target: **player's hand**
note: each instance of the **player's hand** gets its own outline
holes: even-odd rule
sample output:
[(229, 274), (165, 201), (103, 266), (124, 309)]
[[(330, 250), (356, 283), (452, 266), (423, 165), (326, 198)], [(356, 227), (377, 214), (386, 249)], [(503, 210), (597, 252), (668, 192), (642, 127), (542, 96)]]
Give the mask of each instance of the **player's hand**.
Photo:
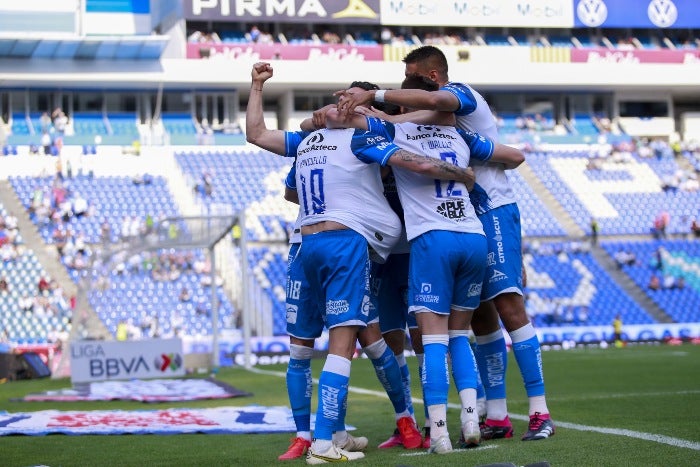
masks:
[(326, 128), (327, 124), (326, 123), (327, 118), (327, 114), (329, 110), (336, 109), (336, 104), (329, 104), (313, 112), (312, 117), (312, 122), (315, 128), (318, 129), (322, 128)]
[(257, 62), (252, 66), (251, 76), (253, 83), (257, 83), (261, 85), (266, 81), (273, 76), (273, 69), (269, 62)]
[(378, 118), (383, 120), (387, 120), (388, 114), (373, 107), (365, 107), (359, 106), (354, 109), (354, 112), (361, 115)]
[(339, 97), (338, 104), (338, 108), (341, 114), (344, 118), (353, 113), (358, 106), (368, 106), (374, 101), (374, 93), (371, 91), (364, 91), (350, 94), (346, 90), (342, 91), (338, 91), (333, 94)]

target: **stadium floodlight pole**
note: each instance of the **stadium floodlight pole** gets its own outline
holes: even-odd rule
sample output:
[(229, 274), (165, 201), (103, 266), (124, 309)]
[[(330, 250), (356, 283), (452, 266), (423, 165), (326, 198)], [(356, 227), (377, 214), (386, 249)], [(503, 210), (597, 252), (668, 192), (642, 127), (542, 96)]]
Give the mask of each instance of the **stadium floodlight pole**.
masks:
[(248, 283), (249, 277), (249, 266), (247, 248), (247, 237), (245, 217), (245, 210), (240, 210), (238, 217), (238, 221), (241, 233), (240, 238), (241, 272), (241, 282), (242, 310), (239, 310), (242, 314), (244, 353), (245, 362), (244, 365), (246, 369), (251, 369), (251, 345), (250, 341), (251, 335), (250, 313), (252, 312), (250, 304), (251, 302), (248, 291), (249, 291)]

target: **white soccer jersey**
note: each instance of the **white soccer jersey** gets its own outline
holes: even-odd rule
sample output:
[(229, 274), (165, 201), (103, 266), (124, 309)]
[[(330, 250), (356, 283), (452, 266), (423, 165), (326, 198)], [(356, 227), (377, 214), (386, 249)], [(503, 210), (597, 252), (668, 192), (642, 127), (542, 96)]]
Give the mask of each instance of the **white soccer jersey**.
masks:
[[(394, 166), (394, 172), (404, 213), (407, 236), (409, 241), (428, 231), (437, 230), (484, 234), (483, 228), (469, 200), (469, 195), (466, 187), (462, 182), (437, 180)], [(393, 124), (393, 140), (396, 145), (411, 152), (451, 162), (457, 166), (467, 168), (470, 157), (470, 148), (462, 135), (453, 126), (419, 125), (412, 123)], [(490, 157), (493, 147), (491, 143), (481, 139)], [(388, 133), (392, 133), (392, 125), (385, 122)], [(370, 122), (370, 128), (374, 128), (374, 122)]]
[[(498, 140), (498, 134), (495, 120), (487, 102), (476, 90), (463, 83), (450, 82), (441, 88), (454, 94), (460, 100), (460, 109), (455, 112), (457, 127), (469, 131), (478, 133), (490, 139), (496, 144)], [(502, 164), (476, 161), (472, 163), (478, 186), (483, 189), (487, 196), (478, 197), (472, 196), (472, 200), (479, 215), (499, 206), (516, 202), (516, 198)]]
[(287, 133), (287, 153), (294, 151), (296, 155), (296, 184), (302, 214), (301, 225), (309, 225), (323, 221), (335, 221), (343, 224), (361, 234), (379, 257), (372, 259), (385, 260), (401, 234), (401, 223), (383, 195), (383, 188), (380, 172), (380, 164), (385, 165), (389, 158), (398, 148), (382, 136), (352, 129), (322, 129), (310, 134), (298, 133)]

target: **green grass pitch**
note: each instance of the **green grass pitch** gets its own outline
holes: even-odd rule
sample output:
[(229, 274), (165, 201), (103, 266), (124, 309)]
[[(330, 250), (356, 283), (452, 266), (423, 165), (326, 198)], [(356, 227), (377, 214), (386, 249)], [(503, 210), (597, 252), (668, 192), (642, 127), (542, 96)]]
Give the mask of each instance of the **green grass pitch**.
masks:
[[(381, 389), (367, 358), (353, 361), (351, 386), (365, 391), (350, 392), (347, 422), (357, 427), (357, 433), (371, 439), (365, 458), (352, 464), (371, 466), (476, 466), (510, 461), (518, 466), (545, 460), (554, 466), (700, 466), (700, 347), (687, 344), (681, 346), (645, 345), (603, 349), (592, 348), (543, 352), (543, 358), (548, 404), (557, 427), (556, 436), (546, 440), (525, 443), (519, 439), (526, 428), (527, 401), (514, 357), (509, 355), (508, 382), (509, 408), (517, 434), (514, 439), (485, 441), (479, 448), (439, 456), (401, 449), (380, 450), (375, 447), (390, 435), (394, 427), (393, 412)], [(218, 435), (12, 436), (0, 437), (0, 465), (5, 467), (48, 466), (230, 466), (305, 465), (303, 459), (283, 462), (276, 459), (287, 447), (291, 434), (255, 435)], [(70, 380), (30, 380), (0, 384), (0, 410), (15, 412), (55, 409), (61, 410), (162, 409), (173, 407), (210, 407), (228, 405), (287, 405), (283, 365), (261, 367), (254, 373), (241, 368), (221, 369), (218, 378), (240, 389), (251, 392), (253, 396), (232, 399), (146, 405), (139, 402), (83, 402), (67, 403), (20, 402), (12, 400), (31, 393), (70, 387)], [(459, 431), (459, 413), (455, 407), (448, 411), (450, 434), (455, 440)], [(318, 377), (323, 362), (314, 360), (314, 377)], [(416, 404), (419, 424), (423, 422), (422, 405)], [(457, 404), (456, 391), (451, 388), (450, 403)], [(419, 395), (417, 379), (414, 375), (414, 396)], [(409, 357), (410, 368), (415, 372), (416, 360)]]

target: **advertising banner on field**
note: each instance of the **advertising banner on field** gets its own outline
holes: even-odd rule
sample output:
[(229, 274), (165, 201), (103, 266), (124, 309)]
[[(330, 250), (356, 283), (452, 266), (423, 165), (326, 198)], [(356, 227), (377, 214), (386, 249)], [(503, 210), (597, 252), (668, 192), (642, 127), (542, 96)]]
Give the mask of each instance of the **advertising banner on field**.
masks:
[(569, 28), (573, 26), (573, 4), (571, 0), (468, 0), (446, 1), (418, 0), (381, 0), (381, 23), (387, 25), (424, 26), (469, 26)]
[(627, 27), (634, 28), (700, 28), (700, 2), (696, 0), (575, 0), (575, 27), (590, 27), (613, 28)]
[(284, 22), (325, 23), (340, 22), (346, 24), (379, 24), (379, 0), (184, 0), (184, 15), (186, 20), (205, 21), (236, 22)]
[(81, 383), (98, 381), (132, 379), (137, 378), (141, 379), (160, 378), (185, 375), (182, 340), (176, 339), (156, 339), (129, 341), (80, 341), (71, 343), (70, 350), (71, 379), (73, 383)]

